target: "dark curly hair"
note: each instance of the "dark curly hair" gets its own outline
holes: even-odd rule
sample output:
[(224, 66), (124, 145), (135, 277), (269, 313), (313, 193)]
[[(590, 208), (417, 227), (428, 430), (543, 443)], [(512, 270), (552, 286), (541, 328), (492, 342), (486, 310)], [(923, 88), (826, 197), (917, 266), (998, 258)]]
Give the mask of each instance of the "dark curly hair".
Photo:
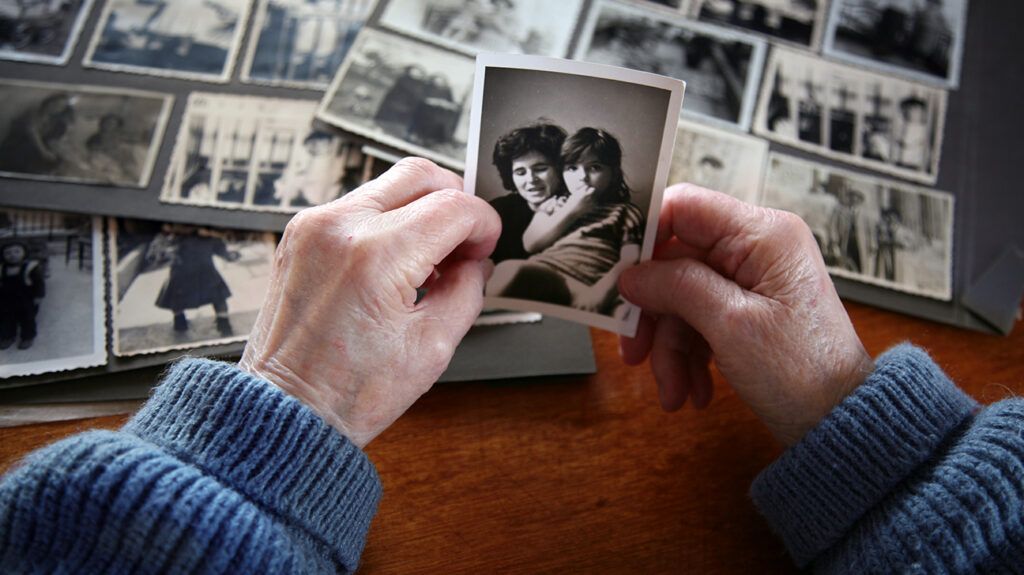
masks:
[(515, 129), (499, 138), (495, 145), (493, 153), (493, 163), (499, 171), (504, 189), (511, 191), (517, 191), (512, 177), (512, 161), (530, 152), (536, 151), (549, 159), (553, 167), (560, 173), (562, 167), (560, 159), (563, 144), (568, 136), (564, 129), (542, 120), (535, 124)]
[(579, 130), (564, 142), (561, 153), (561, 162), (563, 166), (578, 164), (581, 158), (588, 152), (592, 153), (598, 161), (610, 168), (613, 173), (613, 180), (611, 185), (603, 192), (601, 197), (597, 198), (602, 203), (630, 200), (631, 191), (626, 182), (621, 165), (622, 161), (622, 149), (617, 139), (605, 130), (597, 128), (585, 127)]

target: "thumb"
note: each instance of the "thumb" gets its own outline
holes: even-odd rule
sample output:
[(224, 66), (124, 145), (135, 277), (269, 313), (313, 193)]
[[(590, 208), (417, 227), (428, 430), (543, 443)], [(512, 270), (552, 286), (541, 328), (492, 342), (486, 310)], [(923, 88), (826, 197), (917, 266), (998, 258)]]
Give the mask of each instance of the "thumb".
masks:
[(682, 319), (711, 341), (724, 313), (743, 304), (747, 295), (737, 284), (721, 275), (701, 261), (688, 258), (662, 261), (648, 261), (626, 270), (620, 275), (619, 284), (620, 295), (649, 313), (673, 315)]

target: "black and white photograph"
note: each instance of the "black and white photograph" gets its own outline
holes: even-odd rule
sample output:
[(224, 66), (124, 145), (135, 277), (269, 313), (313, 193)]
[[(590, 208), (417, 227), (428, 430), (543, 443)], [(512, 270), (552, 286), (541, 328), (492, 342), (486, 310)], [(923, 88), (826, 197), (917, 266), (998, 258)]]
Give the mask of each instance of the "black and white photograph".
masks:
[(644, 4), (649, 4), (653, 6), (660, 7), (664, 9), (683, 14), (689, 14), (691, 9), (691, 0), (642, 0)]
[(827, 0), (696, 0), (693, 10), (694, 15), (702, 21), (720, 25), (735, 27), (764, 36), (774, 42), (790, 44), (814, 51), (819, 47), (825, 23)]
[(86, 66), (110, 70), (224, 83), (228, 81), (248, 17), (251, 0), (107, 0), (84, 62)]
[(473, 60), (417, 41), (369, 28), (364, 28), (334, 80), (318, 111), (318, 117), (335, 126), (409, 153), (425, 157), (455, 169), (462, 169), (466, 154), (474, 64)]
[(485, 289), (485, 305), (495, 308), (538, 312), (633, 336), (639, 319), (639, 310), (619, 297), (616, 281), (622, 270), (652, 256), (659, 211), (668, 173), (685, 83), (674, 79), (636, 71), (558, 59), (486, 53), (478, 57), (471, 134), (465, 174), (465, 190), (487, 200), (502, 218), (503, 230), (491, 258), (496, 267)]
[(250, 41), (241, 77), (243, 82), (320, 90), (326, 89), (373, 7), (374, 0), (259, 0), (252, 32), (257, 38)]
[(105, 331), (106, 319), (104, 269), (101, 218), (57, 212), (20, 210), (0, 207), (0, 379), (104, 365), (107, 359)]
[(334, 200), (362, 184), (373, 171), (374, 158), (363, 153), (361, 145), (345, 139), (330, 127), (314, 121), (317, 102), (195, 92), (190, 95), (161, 197), (164, 202), (251, 210), (292, 212)]
[(765, 41), (749, 35), (703, 24), (641, 5), (608, 0), (598, 0), (589, 12), (574, 59), (654, 73), (682, 80), (688, 84), (687, 96), (682, 112), (684, 116), (723, 127), (747, 131), (754, 108), (766, 47)]
[(717, 129), (694, 122), (681, 121), (678, 126), (668, 184), (689, 183), (728, 194), (748, 203), (756, 203), (760, 192), (763, 173), (768, 153), (768, 143), (762, 139)]
[(770, 157), (762, 198), (763, 205), (796, 213), (809, 225), (821, 251), (829, 270), (833, 275), (927, 297), (948, 301), (952, 296), (953, 213), (955, 200), (951, 194), (884, 179), (849, 172), (813, 162), (773, 153)]
[(0, 139), (0, 177), (7, 177), (143, 188), (148, 185), (163, 134), (173, 103), (171, 95), (132, 90), (73, 85), (0, 80)]
[(0, 0), (0, 59), (58, 65), (66, 64), (75, 46), (85, 21), (93, 4), (93, 0)]
[(828, 56), (928, 83), (954, 89), (958, 87), (966, 27), (968, 0), (833, 0), (824, 41), (824, 53)]
[(209, 228), (196, 225), (116, 218), (109, 218), (108, 225), (110, 246), (114, 353), (119, 357), (233, 342), (245, 340), (253, 326), (269, 285), (276, 239), (268, 233)]
[(384, 5), (378, 24), (397, 31), (474, 55), (480, 52), (497, 52), (531, 54), (558, 57), (566, 57), (583, 2), (579, 0), (563, 0), (556, 2), (540, 0), (383, 0)]
[(775, 49), (770, 58), (753, 127), (754, 133), (778, 142), (842, 161), (928, 184), (934, 184), (938, 174), (946, 110), (947, 94), (941, 89), (823, 60), (791, 50)]

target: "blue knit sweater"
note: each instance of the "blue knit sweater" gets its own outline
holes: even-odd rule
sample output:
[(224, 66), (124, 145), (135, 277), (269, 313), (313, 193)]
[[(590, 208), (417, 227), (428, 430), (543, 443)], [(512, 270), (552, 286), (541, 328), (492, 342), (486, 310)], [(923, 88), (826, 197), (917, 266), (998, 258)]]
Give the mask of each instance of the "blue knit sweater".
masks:
[[(0, 482), (0, 573), (47, 572), (108, 572), (309, 573), (354, 571), (382, 488), (367, 457), (295, 400), (269, 384), (225, 364), (190, 359), (175, 365), (146, 406), (119, 432), (89, 432), (35, 452)], [(757, 478), (751, 491), (755, 502), (785, 543), (798, 565), (829, 573), (934, 573), (1023, 572), (1024, 401), (1008, 400), (982, 410), (951, 383), (921, 350), (901, 345), (879, 359), (875, 373), (818, 426)]]

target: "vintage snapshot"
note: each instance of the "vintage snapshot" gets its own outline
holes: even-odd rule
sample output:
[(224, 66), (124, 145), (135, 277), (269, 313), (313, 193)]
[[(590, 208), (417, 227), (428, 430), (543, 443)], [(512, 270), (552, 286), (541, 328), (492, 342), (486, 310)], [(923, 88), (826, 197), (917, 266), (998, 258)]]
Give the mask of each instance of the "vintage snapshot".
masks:
[(968, 0), (833, 0), (824, 43), (824, 53), (829, 56), (921, 81), (955, 89), (959, 84), (961, 60), (963, 51), (968, 7)]
[(0, 177), (10, 177), (143, 188), (148, 184), (173, 102), (170, 95), (124, 89), (0, 80), (0, 145)]
[(227, 82), (247, 22), (250, 0), (107, 0), (84, 62), (86, 66), (111, 70), (215, 82)]
[(693, 13), (700, 20), (715, 24), (735, 27), (764, 36), (773, 41), (791, 44), (814, 51), (818, 50), (824, 26), (828, 0), (696, 0)]
[(101, 218), (56, 212), (18, 210), (0, 207), (0, 348), (0, 378), (4, 378), (98, 366), (106, 363), (106, 307)]
[(812, 230), (830, 272), (835, 275), (914, 294), (949, 301), (952, 296), (953, 213), (954, 199), (952, 195), (899, 182), (862, 175), (791, 157), (774, 153), (770, 155), (762, 199), (763, 205), (793, 212), (801, 216)]
[(364, 27), (321, 104), (318, 117), (330, 124), (413, 154), (423, 156), (456, 169), (462, 169), (466, 151), (474, 63), (471, 58), (457, 55), (419, 42), (370, 28)]
[(823, 60), (795, 51), (775, 48), (768, 65), (753, 129), (755, 133), (785, 144), (854, 164), (933, 185), (938, 174), (946, 107), (946, 91)]
[(556, 2), (544, 0), (381, 0), (385, 3), (378, 24), (409, 35), (474, 55), (481, 52), (523, 53), (559, 57), (565, 57), (583, 2), (579, 0), (563, 0)]
[(641, 5), (608, 0), (597, 0), (590, 11), (575, 54), (575, 59), (644, 71), (684, 80), (688, 87), (683, 113), (687, 117), (742, 131), (748, 130), (755, 104), (766, 47), (766, 42), (748, 35), (705, 25)]
[(161, 197), (163, 202), (230, 208), (292, 212), (331, 201), (362, 184), (373, 171), (374, 159), (363, 153), (362, 146), (345, 139), (327, 126), (314, 121), (317, 102), (194, 92), (190, 95)]
[(0, 0), (0, 59), (59, 65), (66, 64), (73, 50), (85, 21), (92, 7), (93, 0)]
[(717, 129), (694, 122), (681, 121), (678, 127), (669, 175), (669, 184), (690, 183), (725, 193), (749, 203), (756, 203), (760, 192), (763, 173), (768, 152), (768, 143), (761, 139)]
[(374, 5), (374, 0), (259, 0), (256, 12), (254, 27), (255, 40), (250, 40), (245, 64), (242, 69), (242, 82), (322, 90), (326, 89)]
[(489, 201), (502, 218), (503, 230), (491, 259), (497, 265), (484, 293), (486, 306), (552, 315), (628, 335), (635, 333), (640, 311), (623, 300), (616, 289), (620, 270), (651, 257), (661, 201), (667, 177), (684, 86), (679, 80), (636, 71), (550, 58), (496, 54), (478, 55), (470, 140), (465, 177), (465, 190)]
[(275, 247), (274, 236), (268, 233), (209, 228), (192, 225), (117, 218), (109, 218), (109, 228), (114, 352), (118, 357), (241, 341), (248, 337), (268, 288)]

